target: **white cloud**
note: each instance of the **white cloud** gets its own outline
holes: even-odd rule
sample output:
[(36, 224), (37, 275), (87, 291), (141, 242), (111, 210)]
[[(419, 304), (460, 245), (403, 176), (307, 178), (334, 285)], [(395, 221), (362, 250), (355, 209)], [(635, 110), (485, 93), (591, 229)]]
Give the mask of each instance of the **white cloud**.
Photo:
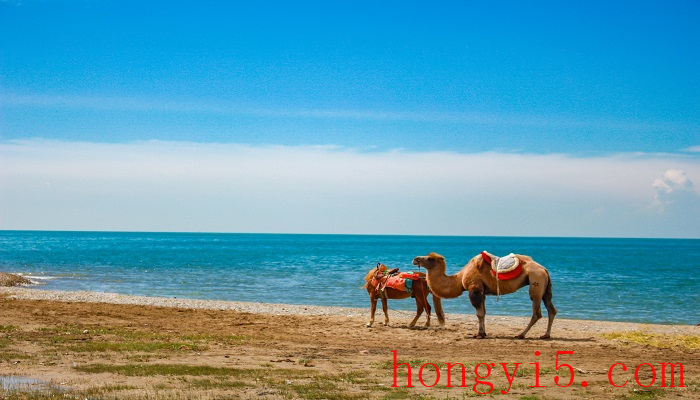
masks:
[(695, 188), (694, 185), (687, 176), (686, 171), (675, 169), (670, 169), (665, 172), (662, 177), (654, 180), (652, 185), (656, 192), (654, 200), (654, 205), (662, 212), (666, 212), (669, 207), (680, 207), (682, 211), (688, 210), (686, 209), (700, 206), (700, 195)]
[[(700, 177), (700, 166), (694, 158), (657, 155), (620, 155), (592, 158), (581, 158), (559, 155), (387, 151), (365, 152), (330, 146), (257, 146), (154, 141), (117, 144), (106, 144), (32, 140), (0, 143), (0, 229), (51, 229), (341, 233), (497, 235), (630, 236), (700, 236), (698, 229), (658, 219), (644, 208), (656, 194), (657, 201), (668, 203), (667, 195), (695, 191), (689, 177)], [(674, 202), (675, 208), (693, 207), (693, 203)], [(669, 171), (650, 186), (658, 171)]]
[(665, 172), (662, 178), (654, 180), (653, 185), (658, 191), (666, 193), (671, 193), (676, 190), (692, 190), (693, 186), (692, 182), (687, 177), (685, 171), (672, 169)]

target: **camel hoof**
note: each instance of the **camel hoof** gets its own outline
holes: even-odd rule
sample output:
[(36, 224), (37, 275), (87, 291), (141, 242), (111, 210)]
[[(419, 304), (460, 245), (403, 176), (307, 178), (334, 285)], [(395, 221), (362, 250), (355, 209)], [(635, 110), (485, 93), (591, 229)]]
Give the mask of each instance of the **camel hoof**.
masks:
[(368, 328), (372, 327), (372, 324), (371, 323), (367, 323), (365, 326)]
[(549, 334), (545, 334), (541, 336), (540, 335), (540, 339), (549, 339), (551, 338)]
[(523, 340), (521, 339), (525, 339), (525, 335), (521, 334), (521, 335), (516, 336), (516, 339)]
[(484, 333), (485, 334), (480, 334), (474, 335), (474, 338), (479, 339), (485, 339), (487, 335)]

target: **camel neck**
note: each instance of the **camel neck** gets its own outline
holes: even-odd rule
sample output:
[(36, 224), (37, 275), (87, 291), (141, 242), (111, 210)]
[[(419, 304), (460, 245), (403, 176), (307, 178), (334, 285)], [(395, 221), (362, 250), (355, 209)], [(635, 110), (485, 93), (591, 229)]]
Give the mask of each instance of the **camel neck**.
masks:
[(458, 275), (447, 276), (445, 273), (445, 266), (440, 266), (428, 271), (427, 277), (428, 283), (432, 292), (439, 297), (444, 298), (455, 298), (460, 296), (463, 291), (463, 287), (461, 283), (461, 277)]

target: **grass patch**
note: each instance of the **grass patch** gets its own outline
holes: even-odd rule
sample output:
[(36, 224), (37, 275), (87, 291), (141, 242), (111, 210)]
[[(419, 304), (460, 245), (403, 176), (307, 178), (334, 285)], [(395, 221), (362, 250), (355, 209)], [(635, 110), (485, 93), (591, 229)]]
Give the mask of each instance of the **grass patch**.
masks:
[(34, 391), (12, 390), (7, 390), (0, 388), (0, 399), (7, 400), (46, 400), (51, 399), (53, 400), (57, 399), (66, 398), (64, 392), (59, 390), (43, 391)]
[(341, 374), (335, 377), (334, 376), (334, 380), (341, 382), (346, 382), (352, 384), (363, 384), (368, 382), (369, 373), (364, 371), (353, 371), (347, 373)]
[[(33, 358), (28, 354), (11, 351), (0, 351), (0, 361), (8, 362), (18, 360), (25, 360)], [(0, 399), (2, 399), (1, 396)]]
[[(516, 377), (520, 377), (537, 376), (537, 369), (533, 367), (520, 368), (520, 365), (515, 374)], [(546, 367), (548, 368), (539, 368), (539, 376), (543, 375), (554, 374), (556, 375), (561, 372), (564, 376), (570, 373), (568, 369), (563, 368), (558, 371), (553, 368)], [(509, 374), (513, 375), (512, 374), (512, 370), (509, 369)]]
[(184, 378), (184, 382), (191, 388), (197, 390), (231, 389), (251, 386), (244, 382), (238, 381), (230, 381), (225, 378), (216, 380), (207, 378), (201, 379), (190, 379)]
[(364, 395), (347, 393), (345, 389), (337, 386), (336, 383), (329, 381), (320, 379), (316, 379), (311, 382), (299, 384), (293, 384), (292, 387), (297, 396), (303, 399), (307, 399), (311, 400), (316, 399), (332, 399), (345, 400), (364, 399), (368, 397)]
[[(423, 365), (427, 363), (431, 363), (436, 365), (440, 368), (445, 366), (444, 362), (431, 362), (427, 360), (423, 359), (411, 359), (407, 360), (397, 360), (396, 365), (400, 368), (406, 369), (405, 365), (399, 365), (407, 363), (413, 368), (419, 368)], [(379, 369), (385, 369), (394, 370), (394, 361), (392, 360), (390, 361), (385, 361), (378, 363), (374, 363), (371, 365)], [(467, 365), (464, 366), (467, 367)]]
[(92, 364), (73, 367), (78, 371), (88, 373), (110, 373), (128, 376), (150, 376), (154, 375), (177, 376), (219, 376), (242, 377), (248, 377), (261, 374), (264, 371), (255, 369), (239, 369), (193, 365), (169, 364), (139, 364), (117, 365)]
[[(406, 389), (398, 388), (392, 388), (391, 392), (387, 394), (380, 398), (382, 400), (397, 400), (401, 399), (418, 400), (454, 400), (470, 398), (477, 397), (486, 397), (483, 395), (476, 394), (472, 392), (468, 393), (464, 393), (458, 396), (454, 397), (448, 395), (435, 397), (435, 396), (421, 394), (410, 391)], [(490, 396), (487, 398), (491, 398), (494, 396)]]
[[(16, 330), (15, 326), (9, 325), (0, 325), (0, 333), (8, 333), (15, 332)], [(6, 337), (0, 337), (0, 348), (4, 348), (10, 345), (10, 338)]]
[(106, 385), (108, 386), (96, 387), (90, 388), (81, 392), (81, 396), (96, 396), (101, 398), (103, 396), (107, 393), (111, 393), (132, 390), (138, 390), (139, 388), (135, 386), (129, 385)]
[(153, 355), (141, 354), (133, 354), (124, 356), (125, 361), (133, 362), (144, 363), (150, 362), (153, 358)]
[[(29, 338), (34, 341), (43, 339), (51, 345), (59, 347), (63, 350), (78, 353), (111, 352), (122, 353), (151, 353), (165, 351), (169, 352), (182, 351), (203, 351), (208, 348), (200, 342), (213, 339), (203, 335), (169, 335), (161, 333), (154, 333), (117, 328), (111, 328), (80, 326), (73, 325), (49, 328), (41, 328)], [(227, 341), (228, 336), (222, 336), (220, 341)]]
[(161, 341), (170, 339), (176, 335), (168, 335), (161, 333), (156, 333), (132, 330), (121, 328), (107, 328), (98, 326), (66, 325), (48, 328), (41, 328), (36, 331), (42, 334), (48, 335), (59, 341), (71, 341), (77, 338), (94, 337), (103, 337), (118, 338), (124, 340), (133, 341), (137, 340), (146, 341)]
[(620, 397), (621, 399), (630, 400), (652, 400), (657, 398), (663, 394), (663, 390), (656, 388), (645, 388), (641, 389), (634, 389), (630, 390), (629, 394)]
[(382, 400), (393, 400), (406, 399), (410, 398), (411, 394), (408, 389), (404, 388), (395, 388), (383, 387), (382, 390), (390, 391), (386, 395), (382, 397)]
[(141, 352), (176, 351), (201, 351), (205, 348), (192, 343), (177, 342), (173, 343), (149, 342), (91, 342), (84, 343), (68, 346), (67, 345), (66, 350), (77, 353), (84, 352), (92, 353), (93, 352)]
[(198, 341), (213, 342), (220, 342), (224, 344), (231, 345), (239, 345), (251, 339), (248, 335), (206, 335), (196, 334), (194, 335), (185, 335), (180, 337), (181, 340), (196, 342)]
[(658, 334), (652, 334), (635, 331), (630, 332), (615, 332), (601, 335), (604, 339), (619, 341), (626, 343), (632, 343), (661, 348), (669, 348), (678, 346), (687, 349), (695, 350), (700, 349), (700, 335), (680, 335)]
[(92, 374), (105, 373), (109, 373), (127, 376), (152, 376), (156, 375), (165, 376), (172, 376), (189, 377), (196, 376), (217, 377), (240, 378), (255, 378), (266, 377), (270, 383), (275, 383), (273, 379), (281, 380), (306, 378), (310, 377), (309, 372), (305, 371), (288, 369), (243, 369), (219, 367), (214, 367), (203, 365), (173, 364), (142, 364), (110, 365), (95, 363), (97, 364), (80, 365), (73, 368), (78, 371)]
[(355, 371), (337, 375), (321, 374), (314, 371), (290, 369), (240, 369), (199, 365), (163, 364), (140, 364), (118, 365), (91, 364), (73, 367), (78, 371), (91, 374), (109, 373), (127, 376), (167, 376), (180, 377), (189, 390), (200, 391), (209, 391), (238, 389), (244, 387), (254, 387), (259, 385), (252, 383), (254, 379), (260, 379), (268, 387), (277, 389), (291, 398), (352, 400), (368, 398), (368, 394), (364, 392), (348, 392), (348, 385), (362, 384), (366, 382), (368, 373)]

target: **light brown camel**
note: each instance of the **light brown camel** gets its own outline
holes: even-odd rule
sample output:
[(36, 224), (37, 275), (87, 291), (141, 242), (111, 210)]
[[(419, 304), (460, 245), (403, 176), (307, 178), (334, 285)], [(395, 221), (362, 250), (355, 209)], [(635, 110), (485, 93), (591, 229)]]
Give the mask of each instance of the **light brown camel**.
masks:
[[(389, 323), (387, 299), (405, 299), (410, 297), (414, 297), (416, 302), (417, 312), (415, 317), (409, 325), (409, 327), (414, 327), (425, 308), (427, 316), (426, 327), (430, 327), (430, 318), (431, 308), (427, 298), (430, 291), (424, 276), (413, 282), (412, 293), (387, 287), (380, 290), (377, 288), (386, 276), (387, 268), (384, 264), (378, 264), (377, 267), (369, 271), (365, 278), (366, 283), (362, 288), (366, 288), (370, 298), (370, 319), (366, 326), (371, 327), (374, 321), (377, 301), (380, 298), (382, 302), (382, 307), (385, 317), (384, 325), (388, 326)], [(433, 294), (433, 300), (440, 327), (444, 325), (444, 314), (441, 303), (441, 299)], [(399, 269), (395, 269), (391, 271), (396, 271)]]
[(491, 274), (491, 267), (480, 254), (470, 260), (456, 275), (446, 276), (446, 263), (444, 257), (435, 253), (431, 253), (426, 256), (420, 256), (413, 259), (413, 264), (424, 267), (427, 271), (427, 281), (432, 292), (442, 298), (455, 298), (460, 296), (464, 291), (468, 291), (470, 302), (475, 307), (479, 325), (478, 338), (486, 338), (485, 325), (485, 295), (491, 295), (512, 293), (525, 286), (530, 285), (529, 291), (532, 302), (532, 317), (527, 327), (517, 337), (523, 339), (532, 326), (542, 317), (540, 302), (544, 302), (546, 308), (548, 312), (548, 324), (546, 332), (541, 338), (549, 338), (553, 321), (557, 312), (552, 302), (552, 284), (548, 271), (529, 256), (515, 255), (519, 260), (522, 267), (522, 273), (516, 278), (509, 280), (502, 280), (498, 282), (498, 290), (496, 278)]

